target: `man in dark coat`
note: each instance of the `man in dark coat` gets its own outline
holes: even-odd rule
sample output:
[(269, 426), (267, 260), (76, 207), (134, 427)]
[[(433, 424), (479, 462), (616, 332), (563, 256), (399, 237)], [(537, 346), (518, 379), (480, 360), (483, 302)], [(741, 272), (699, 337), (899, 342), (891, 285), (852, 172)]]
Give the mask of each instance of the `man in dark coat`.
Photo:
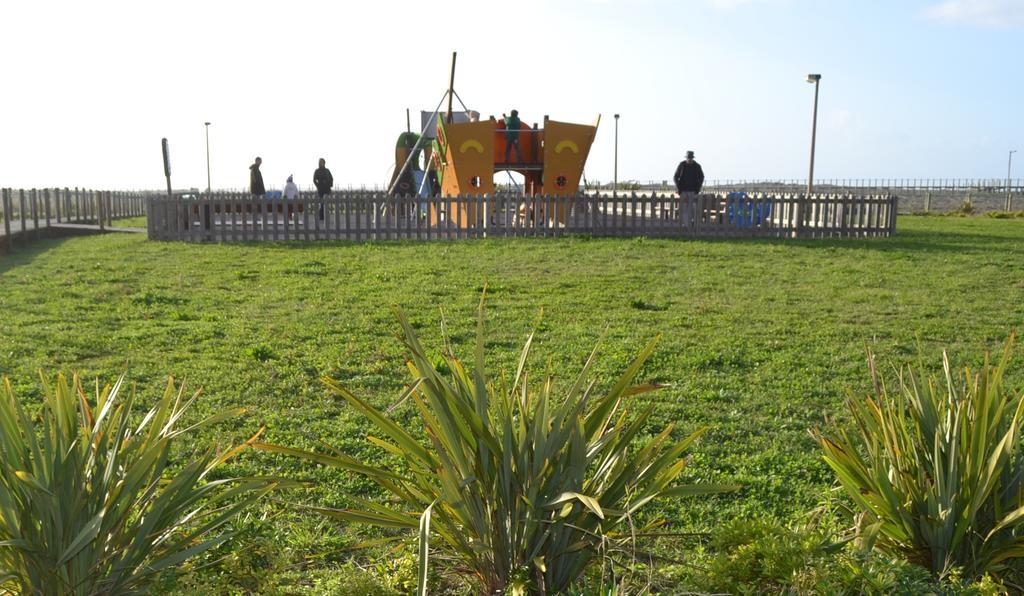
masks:
[(313, 181), (319, 196), (321, 198), (330, 193), (333, 185), (333, 177), (329, 169), (325, 168), (325, 159), (321, 158), (319, 160), (319, 167), (314, 171)]
[(259, 168), (260, 168), (262, 161), (261, 157), (256, 157), (254, 163), (250, 167), (250, 194), (263, 198), (266, 193), (262, 175)]
[[(329, 169), (326, 168), (324, 158), (319, 158), (319, 167), (315, 170), (313, 178), (314, 184), (317, 190), (318, 196), (321, 200), (330, 193), (333, 185), (333, 177)], [(324, 220), (324, 203), (319, 203), (318, 216), (320, 220)]]
[(694, 159), (694, 151), (687, 151), (685, 160), (679, 163), (674, 175), (674, 181), (681, 196), (684, 193), (700, 193), (704, 180), (704, 174), (700, 165)]

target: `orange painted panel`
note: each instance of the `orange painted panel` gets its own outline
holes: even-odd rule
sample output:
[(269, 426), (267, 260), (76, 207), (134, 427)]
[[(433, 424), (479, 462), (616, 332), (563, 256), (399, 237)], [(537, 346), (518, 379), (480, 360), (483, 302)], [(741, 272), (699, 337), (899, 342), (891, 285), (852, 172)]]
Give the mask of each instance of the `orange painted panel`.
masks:
[[(542, 161), (542, 149), (544, 134), (544, 130), (528, 128), (524, 121), (519, 134), (519, 142), (523, 163), (538, 163)], [(494, 128), (494, 164), (505, 164), (506, 148), (508, 144), (503, 120), (493, 120)], [(516, 161), (516, 154), (514, 149), (509, 149), (509, 161), (513, 163)]]
[(462, 194), (493, 194), (494, 148), (493, 123), (488, 121), (444, 125), (448, 141), (446, 159), (447, 163), (443, 177), (442, 194), (446, 196), (454, 196)]
[(577, 124), (546, 120), (545, 127), (543, 186), (544, 193), (552, 195), (571, 195), (577, 192), (587, 158), (596, 134), (596, 126)]
[[(476, 122), (444, 124), (447, 144), (446, 159), (443, 173), (441, 195), (447, 197), (455, 197), (461, 195), (493, 194), (494, 150), (493, 123), (489, 121)], [(446, 202), (449, 213), (430, 213), (431, 224), (438, 225), (446, 216), (456, 225), (466, 226), (476, 219), (476, 202), (468, 200)]]

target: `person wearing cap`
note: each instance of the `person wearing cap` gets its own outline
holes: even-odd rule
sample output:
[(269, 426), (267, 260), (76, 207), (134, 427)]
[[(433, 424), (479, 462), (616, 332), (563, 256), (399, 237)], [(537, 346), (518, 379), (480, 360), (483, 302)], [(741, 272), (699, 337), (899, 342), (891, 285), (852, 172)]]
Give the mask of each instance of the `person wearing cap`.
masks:
[(514, 146), (519, 164), (523, 161), (519, 142), (521, 122), (518, 116), (518, 111), (513, 109), (508, 117), (503, 114), (506, 140), (505, 157), (505, 162), (509, 163), (510, 151)]
[(678, 191), (681, 196), (685, 193), (700, 193), (704, 180), (704, 175), (701, 165), (694, 160), (694, 151), (687, 151), (685, 160), (679, 163), (674, 175), (674, 180)]

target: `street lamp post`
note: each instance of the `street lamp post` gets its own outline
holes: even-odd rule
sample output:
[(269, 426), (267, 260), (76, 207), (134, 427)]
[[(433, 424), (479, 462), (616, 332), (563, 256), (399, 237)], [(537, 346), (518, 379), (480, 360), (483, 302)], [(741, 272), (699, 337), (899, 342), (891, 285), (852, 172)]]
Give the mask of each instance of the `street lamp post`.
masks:
[(615, 126), (614, 153), (614, 161), (613, 184), (613, 196), (617, 196), (617, 182), (618, 178), (617, 175), (618, 153), (618, 126), (620, 114), (614, 114)]
[(209, 127), (212, 122), (204, 122), (206, 134), (206, 150), (208, 182), (207, 191), (208, 196), (211, 192), (210, 162), (209, 141)]
[(818, 94), (821, 74), (808, 74), (806, 79), (808, 83), (813, 83), (815, 87), (814, 104), (812, 122), (812, 134), (810, 156), (810, 163), (808, 179), (807, 191), (809, 195), (813, 193), (814, 164), (816, 137), (816, 125), (818, 106)]
[(1007, 191), (1006, 206), (1005, 210), (1008, 212), (1012, 210), (1012, 195), (1011, 178), (1012, 156), (1018, 150), (1010, 150), (1008, 158), (1007, 183)]

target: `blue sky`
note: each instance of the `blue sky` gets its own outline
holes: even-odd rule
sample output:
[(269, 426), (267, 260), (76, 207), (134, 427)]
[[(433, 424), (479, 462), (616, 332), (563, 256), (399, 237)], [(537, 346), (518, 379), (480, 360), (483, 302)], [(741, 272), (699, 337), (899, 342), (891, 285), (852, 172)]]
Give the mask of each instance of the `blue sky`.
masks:
[[(89, 3), (40, 1), (1, 4), (0, 73), (6, 83), (0, 125), (0, 186), (162, 187), (158, 140), (170, 138), (175, 187), (205, 187), (206, 169), (203, 122), (209, 119), (213, 187), (243, 187), (252, 158), (261, 154), (268, 186), (280, 186), (289, 173), (307, 187), (318, 157), (325, 156), (340, 184), (373, 184), (387, 181), (395, 138), (405, 127), (405, 109), (432, 109), (446, 88), (451, 51), (459, 51), (455, 88), (471, 108), (496, 117), (515, 106), (528, 124), (544, 117), (589, 123), (600, 113), (603, 121), (586, 172), (588, 179), (611, 180), (615, 113), (620, 113), (619, 179), (666, 180), (686, 148), (695, 150), (709, 178), (804, 178), (807, 172), (813, 87), (803, 80), (810, 71), (822, 73), (816, 177), (1003, 177), (1009, 148), (1024, 149), (1024, 0), (813, 1), (809, 0), (525, 0), (517, 3), (384, 1), (360, 3), (180, 0), (174, 3), (104, 0)], [(1018, 154), (1017, 176), (1024, 177), (1024, 155)]]

